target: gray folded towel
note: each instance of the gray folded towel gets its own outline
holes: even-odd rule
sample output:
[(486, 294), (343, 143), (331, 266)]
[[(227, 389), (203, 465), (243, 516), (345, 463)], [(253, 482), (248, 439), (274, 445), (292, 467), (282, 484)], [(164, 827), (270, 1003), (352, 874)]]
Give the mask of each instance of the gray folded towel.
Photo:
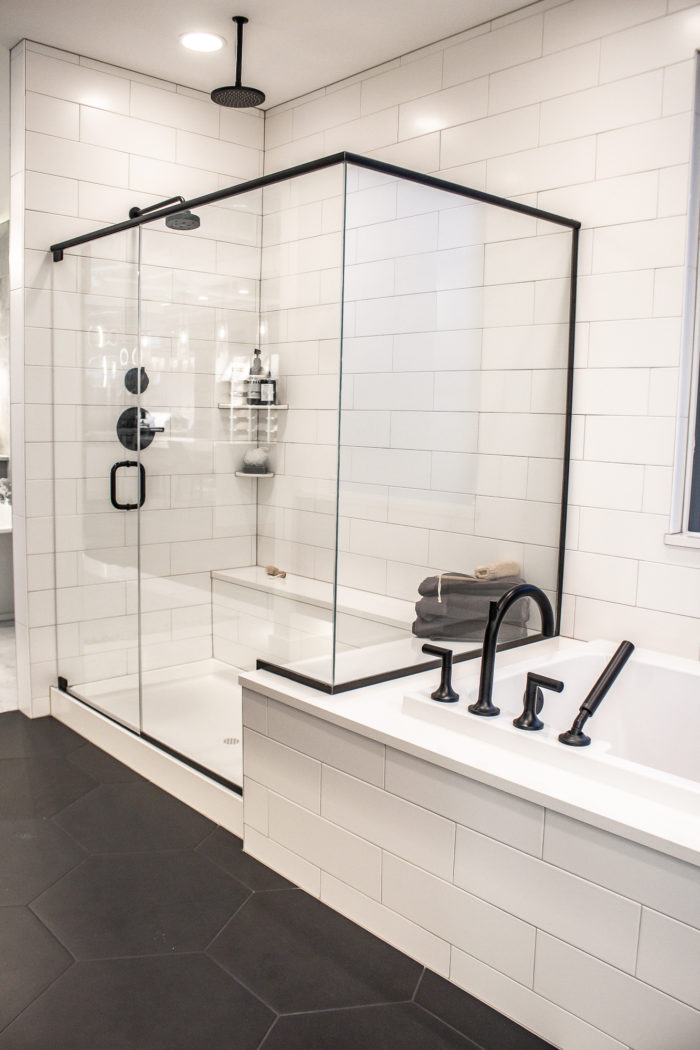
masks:
[[(412, 624), (412, 632), (416, 637), (434, 640), (473, 641), (478, 645), (482, 644), (485, 627), (485, 621), (475, 620), (461, 622), (446, 619), (442, 621), (437, 620), (429, 622), (417, 620)], [(517, 640), (526, 637), (527, 631), (524, 625), (510, 624), (504, 622), (499, 632), (499, 642)]]

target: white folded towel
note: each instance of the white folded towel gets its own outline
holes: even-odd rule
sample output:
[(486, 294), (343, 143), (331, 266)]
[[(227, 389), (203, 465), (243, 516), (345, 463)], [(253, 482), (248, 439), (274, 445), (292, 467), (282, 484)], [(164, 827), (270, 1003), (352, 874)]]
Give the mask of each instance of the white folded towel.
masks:
[(503, 561), (486, 564), (475, 568), (474, 575), (478, 580), (496, 580), (511, 576), (518, 576), (520, 573), (520, 566), (515, 561)]

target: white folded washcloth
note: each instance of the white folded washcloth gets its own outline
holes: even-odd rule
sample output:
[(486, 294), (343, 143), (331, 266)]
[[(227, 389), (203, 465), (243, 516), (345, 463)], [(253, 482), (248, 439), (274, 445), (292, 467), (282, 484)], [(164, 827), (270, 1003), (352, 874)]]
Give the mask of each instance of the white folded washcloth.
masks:
[(490, 581), (512, 576), (518, 576), (520, 573), (520, 566), (515, 561), (503, 561), (486, 564), (475, 568), (474, 573), (475, 579)]

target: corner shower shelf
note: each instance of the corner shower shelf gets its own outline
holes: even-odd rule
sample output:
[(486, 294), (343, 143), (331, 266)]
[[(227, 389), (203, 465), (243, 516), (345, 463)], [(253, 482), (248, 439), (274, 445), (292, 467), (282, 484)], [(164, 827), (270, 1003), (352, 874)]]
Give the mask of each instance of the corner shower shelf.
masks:
[(235, 474), (236, 477), (252, 478), (271, 478), (275, 476), (274, 473), (260, 473), (241, 471), (236, 471)]

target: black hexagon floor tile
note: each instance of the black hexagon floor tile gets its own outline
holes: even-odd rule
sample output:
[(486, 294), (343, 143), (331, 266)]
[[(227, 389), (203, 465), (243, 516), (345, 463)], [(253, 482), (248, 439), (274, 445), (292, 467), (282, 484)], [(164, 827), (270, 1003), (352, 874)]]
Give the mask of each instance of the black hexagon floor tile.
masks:
[(64, 757), (45, 753), (25, 758), (0, 759), (0, 820), (46, 817), (52, 816), (97, 786), (91, 777), (66, 762)]
[(0, 758), (17, 758), (53, 752), (64, 753), (71, 751), (84, 743), (83, 738), (50, 716), (34, 719), (30, 719), (18, 711), (0, 713)]
[(290, 890), (283, 893), (254, 893), (207, 951), (277, 1012), (294, 1012), (411, 999), (422, 970), (420, 965), (300, 890)]
[(86, 852), (50, 820), (44, 819), (9, 821), (0, 821), (0, 906), (28, 904), (63, 875), (85, 859)]
[[(0, 955), (2, 970), (0, 982), (0, 1029), (6, 1025), (73, 962), (71, 956), (52, 936), (33, 914), (26, 907), (0, 907)], [(34, 1046), (29, 1040), (24, 1047)]]
[(293, 884), (244, 852), (242, 840), (218, 826), (195, 850), (221, 867), (251, 890), (260, 891), (294, 888)]
[(0, 1035), (0, 1050), (147, 1050), (256, 1050), (275, 1016), (251, 994), (202, 954), (159, 958), (117, 960), (75, 964)]
[(136, 772), (99, 748), (88, 742), (84, 742), (81, 746), (67, 754), (67, 761), (86, 773), (100, 783), (116, 783), (143, 780)]
[(481, 1050), (476, 1043), (464, 1037), (413, 1003), (402, 1003), (317, 1012), (280, 1017), (264, 1043), (264, 1050), (361, 1050), (448, 1050)]
[(90, 857), (33, 902), (32, 909), (79, 960), (103, 959), (127, 956), (200, 951), (207, 946), (246, 899), (249, 890), (190, 850), (158, 853), (116, 854)]
[(62, 811), (55, 821), (92, 853), (179, 849), (194, 847), (214, 829), (213, 823), (150, 782), (140, 780), (131, 783), (105, 784), (99, 786), (91, 794)]

